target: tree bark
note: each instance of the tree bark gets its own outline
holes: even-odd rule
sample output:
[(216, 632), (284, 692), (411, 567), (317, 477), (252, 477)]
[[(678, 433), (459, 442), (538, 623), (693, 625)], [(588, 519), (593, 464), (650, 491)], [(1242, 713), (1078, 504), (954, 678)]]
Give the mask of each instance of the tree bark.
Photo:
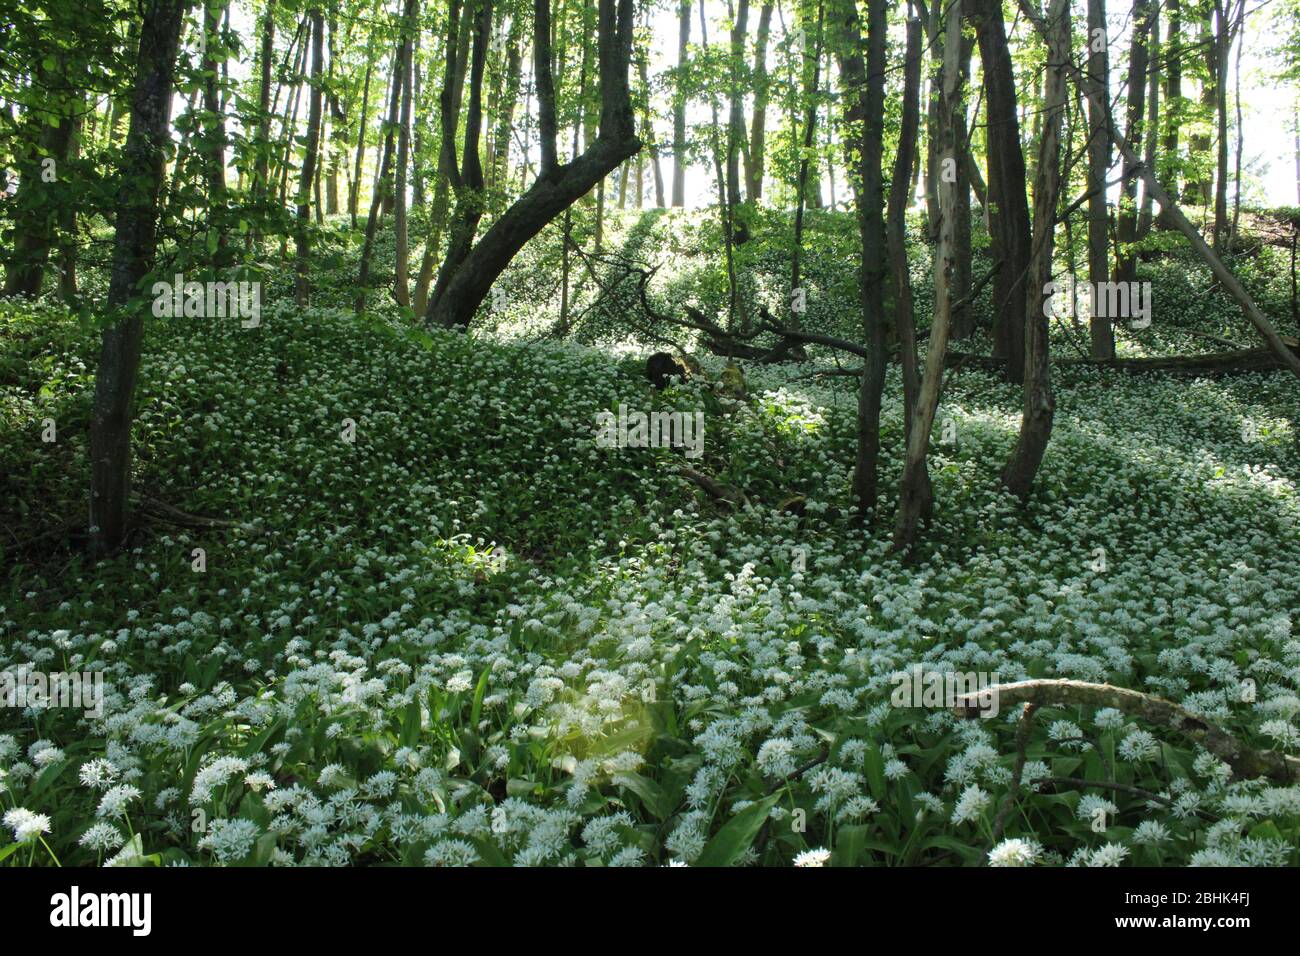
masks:
[(853, 480), (853, 493), (860, 521), (867, 522), (877, 509), (880, 444), (880, 415), (887, 358), (887, 340), (884, 307), (884, 295), (888, 264), (884, 222), (882, 173), (887, 17), (887, 0), (869, 0), (867, 7), (867, 59), (864, 67), (861, 51), (863, 46), (856, 0), (836, 0), (831, 16), (838, 21), (837, 39), (841, 73), (845, 90), (845, 127), (850, 132), (849, 161), (861, 243), (859, 262), (859, 293), (867, 355), (859, 389), (857, 420), (857, 448)]
[(774, 6), (773, 2), (764, 2), (761, 7), (755, 47), (753, 80), (754, 100), (745, 177), (748, 198), (755, 201), (761, 199), (765, 166), (766, 132), (766, 114), (770, 92), (770, 84), (766, 60), (772, 14)]
[(599, 0), (598, 61), (601, 101), (599, 133), (589, 147), (572, 163), (561, 165), (556, 162), (555, 92), (550, 69), (549, 0), (536, 0), (534, 48), (542, 138), (542, 162), (537, 179), (515, 203), (503, 213), (465, 256), (436, 299), (431, 297), (428, 315), (430, 323), (466, 329), (494, 281), (528, 240), (642, 146), (636, 135), (628, 78), (635, 15), (633, 0)]
[[(356, 314), (364, 312), (368, 291), (371, 261), (380, 211), (384, 202), (394, 151), (395, 132), (399, 116), (401, 83), (399, 79), (402, 59), (400, 42), (394, 50), (392, 81), (389, 85), (388, 121), (384, 139), (383, 148), (364, 236), (357, 282), (357, 294), (354, 305)], [(415, 0), (405, 0), (409, 5)]]
[[(1133, 25), (1127, 83), (1127, 102), (1126, 139), (1140, 149), (1144, 136), (1144, 102), (1148, 61), (1148, 42), (1155, 5), (1154, 0), (1134, 0), (1132, 11)], [(1122, 170), (1122, 184), (1116, 230), (1117, 260), (1114, 276), (1116, 282), (1132, 282), (1136, 277), (1136, 259), (1132, 244), (1136, 241), (1137, 217), (1136, 195), (1138, 182), (1135, 172), (1141, 160), (1135, 157), (1134, 162), (1125, 159)]]
[(402, 80), (402, 89), (395, 177), (395, 284), (394, 293), (397, 304), (405, 309), (410, 307), (409, 276), (409, 247), (406, 188), (410, 161), (411, 117), (413, 89), (413, 48), (418, 12), (418, 0), (410, 0), (403, 22), (402, 63), (400, 73)]
[(1047, 293), (1052, 279), (1056, 208), (1060, 185), (1059, 160), (1062, 119), (1067, 103), (1065, 69), (1071, 55), (1069, 0), (1052, 0), (1047, 20), (1048, 52), (1044, 90), (1044, 110), (1034, 191), (1034, 242), (1030, 266), (1026, 324), (1026, 361), (1022, 418), (1018, 441), (1000, 478), (1010, 492), (1023, 500), (1027, 499), (1050, 438), (1054, 414), (1054, 398), (1051, 390)]
[[(1137, 166), (1147, 188), (1151, 189), (1154, 200), (1161, 205), (1164, 217), (1186, 237), (1194, 252), (1204, 261), (1225, 291), (1242, 309), (1247, 318), (1256, 328), (1280, 362), (1300, 378), (1300, 359), (1279, 336), (1276, 330), (1256, 305), (1245, 288), (1207, 244), (1170, 195), (1165, 191), (1152, 171), (1139, 163), (1134, 149), (1118, 131), (1113, 117), (1107, 113), (1107, 119), (1112, 140), (1123, 158)], [(1092, 89), (1086, 77), (1070, 62), (1067, 66), (1069, 74), (1091, 99), (1102, 101), (1100, 92)], [(1041, 19), (1026, 0), (1018, 0), (1021, 11), (1036, 27), (1041, 35), (1047, 34)]]
[(132, 400), (136, 384), (143, 330), (143, 307), (138, 298), (143, 282), (152, 270), (156, 253), (158, 207), (167, 145), (176, 59), (187, 0), (151, 0), (143, 11), (128, 134), (119, 169), (120, 184), (116, 202), (114, 248), (107, 302), (110, 322), (102, 332), (92, 418), (90, 522), (95, 546), (101, 552), (115, 550), (123, 541), (127, 527), (130, 486)]
[(671, 201), (673, 207), (684, 207), (684, 197), (686, 162), (686, 120), (685, 116), (686, 98), (684, 73), (689, 57), (692, 4), (691, 0), (680, 0), (678, 9), (679, 25), (678, 60), (677, 65), (678, 73), (674, 85), (673, 120), (673, 152), (674, 160)]
[(972, 18), (975, 23), (983, 67), (987, 124), (989, 198), (995, 209), (993, 238), (994, 258), (1005, 263), (994, 278), (994, 356), (1006, 361), (1008, 379), (1015, 383), (1023, 382), (1027, 280), (1030, 256), (1030, 219), (1025, 190), (1026, 172), (1022, 148), (1013, 69), (1006, 38), (1001, 0), (972, 0)]
[[(941, 394), (945, 355), (949, 338), (952, 310), (951, 283), (956, 247), (956, 228), (957, 184), (954, 178), (939, 176), (936, 184), (938, 205), (937, 242), (934, 258), (934, 311), (925, 366), (907, 435), (907, 447), (900, 487), (900, 498), (892, 545), (896, 551), (908, 550), (915, 540), (921, 515), (931, 506), (932, 496), (927, 467), (928, 445)], [(950, 0), (944, 15), (944, 52), (937, 134), (937, 166), (941, 169), (945, 158), (955, 158), (957, 126), (954, 121), (955, 108), (961, 100), (961, 72), (962, 0)], [(996, 15), (1001, 22), (1000, 5)]]
[(312, 25), (312, 57), (307, 138), (297, 201), (296, 266), (296, 304), (306, 307), (310, 298), (310, 202), (318, 165), (322, 114), (322, 96), (321, 83), (323, 70), (324, 18), (321, 8), (313, 7), (309, 14)]
[[(895, 320), (901, 362), (904, 398), (904, 448), (909, 444), (919, 399), (920, 379), (918, 364), (914, 305), (906, 243), (906, 214), (911, 202), (912, 171), (917, 164), (917, 149), (923, 27), (920, 19), (914, 17), (907, 20), (902, 113), (899, 143), (892, 174), (887, 209), (886, 229), (888, 252), (893, 281)], [(931, 507), (933, 495), (927, 467), (920, 471), (921, 515), (927, 514)]]
[[(1111, 162), (1111, 146), (1104, 109), (1089, 100), (1088, 121), (1089, 130), (1088, 153), (1088, 279), (1092, 290), (1110, 279), (1110, 250), (1106, 182)], [(1109, 63), (1105, 0), (1088, 0), (1088, 76), (1109, 102)], [(1094, 307), (1089, 319), (1090, 353), (1094, 358), (1109, 359), (1115, 356), (1115, 342), (1110, 316), (1098, 316)]]

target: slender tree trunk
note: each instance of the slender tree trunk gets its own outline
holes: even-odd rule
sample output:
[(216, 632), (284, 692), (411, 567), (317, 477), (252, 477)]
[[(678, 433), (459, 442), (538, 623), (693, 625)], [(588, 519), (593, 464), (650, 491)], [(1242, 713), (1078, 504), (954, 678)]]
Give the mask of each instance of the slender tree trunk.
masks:
[(951, 292), (955, 303), (951, 320), (951, 337), (958, 340), (967, 338), (974, 331), (974, 316), (972, 310), (963, 304), (971, 289), (973, 256), (971, 226), (969, 163), (969, 132), (967, 128), (967, 104), (965, 91), (969, 83), (973, 38), (969, 39), (962, 33), (959, 67), (962, 79), (958, 92), (959, 99), (954, 108), (956, 162), (952, 172), (956, 180), (955, 205), (955, 238), (954, 261)]
[(1054, 236), (1060, 182), (1059, 161), (1062, 119), (1067, 101), (1065, 67), (1071, 55), (1069, 0), (1052, 0), (1047, 20), (1049, 50), (1044, 87), (1044, 112), (1034, 188), (1034, 225), (1026, 324), (1026, 360), (1022, 422), (1016, 446), (1000, 478), (1009, 491), (1023, 500), (1027, 499), (1049, 442), (1055, 412), (1050, 377), (1049, 334), (1047, 293), (1052, 280)]
[(673, 121), (673, 149), (674, 163), (672, 183), (672, 207), (684, 207), (686, 160), (686, 90), (684, 72), (689, 59), (692, 5), (691, 0), (680, 0), (678, 8), (679, 26), (678, 59), (677, 67), (679, 72), (674, 84)]
[[(1213, 5), (1206, 2), (1204, 19), (1198, 23), (1198, 32), (1208, 78), (1201, 84), (1200, 103), (1202, 112), (1213, 117), (1217, 103), (1217, 73), (1218, 53), (1213, 21)], [(1189, 162), (1193, 164), (1194, 176), (1187, 179), (1183, 197), (1184, 204), (1197, 204), (1208, 206), (1212, 199), (1212, 172), (1207, 173), (1205, 160), (1210, 148), (1210, 135), (1196, 134), (1189, 137)]]
[(1181, 9), (1180, 0), (1166, 0), (1169, 17), (1164, 65), (1166, 112), (1167, 119), (1163, 144), (1163, 163), (1160, 169), (1160, 180), (1165, 190), (1171, 195), (1179, 195), (1179, 154), (1180, 132), (1185, 110), (1182, 92), (1182, 70)]
[[(1106, 190), (1107, 173), (1111, 165), (1111, 145), (1104, 108), (1092, 101), (1088, 114), (1088, 271), (1090, 287), (1095, 290), (1100, 284), (1110, 281), (1110, 242)], [(1109, 72), (1108, 41), (1104, 0), (1088, 0), (1088, 76), (1109, 103)], [(1093, 358), (1112, 359), (1115, 355), (1115, 344), (1111, 317), (1098, 315), (1094, 306), (1089, 319), (1090, 351)]]
[(1227, 208), (1227, 191), (1229, 175), (1229, 154), (1227, 98), (1229, 61), (1232, 32), (1228, 17), (1230, 0), (1214, 0), (1215, 16), (1217, 26), (1215, 38), (1216, 66), (1215, 105), (1217, 125), (1217, 154), (1214, 202), (1214, 218), (1213, 247), (1216, 252), (1222, 252), (1226, 244), (1229, 227)]
[(408, 276), (409, 268), (409, 247), (406, 188), (410, 158), (411, 114), (413, 88), (413, 48), (418, 12), (418, 0), (410, 0), (403, 23), (402, 64), (400, 71), (402, 82), (401, 107), (398, 131), (398, 145), (395, 175), (395, 299), (399, 306), (409, 309), (410, 303)]
[(761, 7), (755, 49), (753, 79), (754, 102), (745, 175), (747, 196), (756, 202), (762, 195), (765, 160), (766, 138), (766, 114), (770, 92), (770, 84), (766, 61), (772, 15), (774, 6), (773, 2), (764, 2)]
[[(403, 59), (399, 42), (393, 53), (392, 80), (389, 85), (388, 108), (388, 120), (376, 182), (366, 226), (359, 266), (355, 310), (358, 315), (364, 311), (369, 286), (370, 268), (378, 222), (388, 185), (390, 168), (393, 162), (395, 142), (395, 132), (399, 119), (401, 89), (400, 74)], [(406, 0), (407, 5), (413, 4), (416, 0)]]
[(729, 74), (729, 117), (727, 131), (726, 171), (727, 179), (727, 199), (731, 212), (734, 229), (734, 238), (737, 244), (743, 244), (747, 237), (747, 230), (744, 221), (736, 222), (736, 213), (741, 201), (740, 180), (740, 154), (742, 142), (748, 145), (744, 122), (743, 93), (740, 74), (743, 65), (748, 22), (748, 0), (738, 0), (730, 41)]
[[(655, 204), (657, 208), (664, 208), (665, 204), (664, 180), (660, 163), (659, 148), (655, 132), (651, 107), (651, 95), (645, 51), (639, 49), (636, 53), (641, 92), (641, 103), (643, 120), (642, 125), (646, 147), (650, 155), (655, 189)], [(640, 207), (641, 186), (638, 180), (638, 209)]]
[(220, 100), (217, 63), (212, 48), (221, 42), (219, 27), (222, 12), (220, 0), (205, 0), (203, 29), (205, 37), (203, 62), (204, 76), (203, 90), (204, 134), (203, 152), (205, 153), (208, 188), (209, 228), (215, 228), (218, 235), (218, 262), (224, 262), (226, 241), (224, 212), (227, 196), (225, 169), (226, 128)]
[(33, 131), (33, 140), (28, 141), (24, 159), (20, 166), (19, 186), (13, 200), (14, 223), (11, 255), (7, 261), (3, 295), (8, 296), (23, 295), (35, 297), (40, 294), (50, 251), (60, 213), (57, 204), (49, 200), (51, 182), (70, 176), (66, 165), (75, 136), (73, 116), (60, 116), (52, 126), (41, 116), (39, 129)]
[[(816, 109), (815, 103), (820, 81), (820, 52), (823, 40), (823, 4), (819, 1), (816, 17), (814, 49), (812, 57), (811, 74), (806, 74), (804, 101), (806, 105), (796, 187), (796, 205), (793, 230), (793, 245), (791, 257), (791, 295), (799, 294), (802, 290), (801, 266), (803, 233), (808, 184), (815, 131)], [(806, 48), (804, 54), (805, 70), (809, 59)]]
[[(1148, 168), (1156, 168), (1157, 155), (1160, 136), (1159, 115), (1159, 105), (1161, 66), (1161, 50), (1159, 2), (1152, 7), (1150, 26), (1148, 32), (1148, 71), (1147, 114), (1144, 140), (1145, 146), (1143, 161)], [(1141, 205), (1138, 220), (1136, 238), (1140, 241), (1148, 236), (1153, 222), (1153, 199), (1149, 190), (1143, 188)]]
[[(1133, 0), (1133, 26), (1127, 85), (1127, 110), (1126, 139), (1140, 149), (1144, 136), (1144, 101), (1148, 60), (1148, 41), (1155, 5), (1154, 0)], [(1136, 197), (1137, 189), (1136, 163), (1125, 162), (1122, 173), (1123, 178), (1116, 230), (1117, 258), (1115, 282), (1132, 282), (1136, 277), (1136, 259), (1132, 244), (1136, 241), (1137, 215)]]
[(306, 306), (309, 302), (311, 287), (309, 276), (310, 264), (310, 200), (319, 160), (322, 111), (322, 88), (324, 36), (324, 18), (320, 7), (313, 7), (309, 13), (312, 23), (312, 57), (307, 138), (297, 202), (296, 269), (296, 304)]
[[(904, 397), (904, 447), (909, 445), (919, 400), (920, 376), (918, 365), (914, 305), (906, 243), (906, 212), (911, 203), (912, 170), (917, 164), (917, 148), (923, 29), (920, 19), (913, 17), (907, 21), (906, 45), (901, 129), (888, 199), (886, 232), (889, 258), (893, 280), (895, 323), (901, 359)], [(920, 485), (916, 492), (921, 500), (921, 516), (927, 515), (931, 509), (933, 496), (928, 469), (924, 465), (913, 477)]]
[(113, 254), (108, 294), (109, 322), (102, 332), (91, 428), (91, 469), (90, 523), (97, 551), (113, 551), (123, 542), (127, 528), (130, 485), (132, 403), (138, 370), (143, 328), (142, 308), (126, 308), (153, 267), (157, 243), (158, 201), (162, 185), (178, 46), (187, 0), (149, 0), (143, 11), (127, 140), (120, 163)]
[(373, 62), (368, 54), (364, 77), (362, 99), (357, 124), (357, 142), (353, 180), (349, 194), (348, 206), (352, 229), (356, 230), (360, 188), (367, 130), (370, 86), (373, 69)]
[[(894, 550), (908, 550), (915, 540), (920, 519), (931, 504), (932, 497), (927, 468), (928, 447), (941, 393), (944, 361), (948, 343), (952, 308), (951, 284), (956, 248), (956, 228), (957, 184), (955, 178), (939, 175), (936, 185), (938, 195), (937, 242), (934, 258), (934, 309), (926, 361), (907, 435), (907, 446), (900, 488), (900, 499), (893, 539)], [(940, 102), (936, 137), (938, 168), (942, 169), (944, 160), (957, 158), (957, 125), (955, 113), (960, 102), (961, 70), (962, 0), (950, 0), (942, 21), (944, 58), (940, 81)], [(1001, 20), (1000, 4), (996, 13)]]

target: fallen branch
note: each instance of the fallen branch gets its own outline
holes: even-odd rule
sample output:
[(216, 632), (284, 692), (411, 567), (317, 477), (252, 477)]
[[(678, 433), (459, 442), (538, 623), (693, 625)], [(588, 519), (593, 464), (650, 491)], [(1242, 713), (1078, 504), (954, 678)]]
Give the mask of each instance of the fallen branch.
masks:
[(237, 529), (250, 533), (256, 533), (257, 529), (252, 525), (235, 520), (210, 517), (190, 514), (160, 500), (146, 495), (140, 495), (139, 498), (143, 504), (142, 510), (156, 518), (181, 527), (209, 529)]
[(734, 507), (748, 508), (750, 504), (746, 495), (741, 490), (728, 486), (705, 474), (682, 464), (678, 470), (679, 474), (696, 484), (713, 498), (726, 502)]
[(1230, 766), (1237, 777), (1246, 778), (1265, 777), (1283, 782), (1300, 781), (1300, 758), (1268, 750), (1256, 751), (1225, 731), (1208, 723), (1172, 702), (1137, 691), (1108, 684), (1097, 684), (1071, 680), (1038, 679), (998, 685), (957, 698), (953, 711), (966, 719), (979, 717), (986, 708), (989, 694), (993, 694), (1000, 708), (1026, 703), (1042, 706), (1077, 706), (1095, 708), (1113, 708), (1174, 730), (1198, 744)]

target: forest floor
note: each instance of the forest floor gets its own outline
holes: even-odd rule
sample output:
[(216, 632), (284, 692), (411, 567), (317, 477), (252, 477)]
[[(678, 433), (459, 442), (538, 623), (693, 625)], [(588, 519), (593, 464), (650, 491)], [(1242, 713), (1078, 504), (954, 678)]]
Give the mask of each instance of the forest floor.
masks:
[[(963, 722), (942, 706), (895, 706), (912, 666), (999, 682), (1056, 676), (1111, 683), (1167, 697), (1258, 747), (1300, 753), (1300, 497), (1300, 393), (1286, 372), (1191, 380), (1072, 368), (1056, 374), (1056, 424), (1033, 500), (1023, 508), (999, 490), (997, 476), (1017, 436), (1020, 390), (982, 371), (960, 370), (946, 384), (931, 461), (937, 508), (911, 564), (889, 552), (889, 517), (863, 531), (849, 512), (856, 380), (812, 375), (834, 360), (745, 369), (747, 398), (717, 396), (722, 360), (704, 359), (705, 375), (656, 393), (643, 376), (645, 347), (597, 329), (587, 344), (417, 330), (391, 306), (359, 319), (343, 307), (294, 308), (288, 295), (269, 295), (256, 329), (233, 320), (169, 319), (150, 323), (137, 398), (135, 485), (143, 520), (124, 553), (97, 564), (82, 549), (95, 326), (53, 304), (0, 302), (0, 667), (105, 672), (102, 719), (71, 711), (0, 712), (0, 809), (49, 817), (45, 843), (0, 844), (10, 862), (543, 864), (951, 864), (989, 861), (1070, 864), (1300, 864), (1300, 787), (1231, 778), (1226, 765), (1172, 732), (1111, 710), (1041, 709), (1025, 749), (1024, 788), (993, 849), (994, 823), (1016, 760), (1016, 712)], [(1239, 317), (1179, 262), (1149, 334), (1124, 339), (1127, 352), (1205, 351), (1204, 332), (1254, 344)], [(686, 460), (671, 448), (602, 449), (594, 440), (597, 412), (636, 409), (707, 410), (702, 458)], [(883, 412), (884, 498), (892, 511), (902, 453), (901, 387), (892, 367)], [(751, 508), (732, 509), (680, 475), (682, 462), (745, 493)]]

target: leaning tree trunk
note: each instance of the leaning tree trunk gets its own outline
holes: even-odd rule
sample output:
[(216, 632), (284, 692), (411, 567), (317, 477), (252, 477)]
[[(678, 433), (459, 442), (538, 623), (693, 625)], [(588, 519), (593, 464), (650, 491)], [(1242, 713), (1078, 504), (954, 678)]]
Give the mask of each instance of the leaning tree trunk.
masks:
[[(929, 440), (939, 402), (953, 307), (951, 284), (956, 252), (956, 232), (957, 184), (954, 177), (939, 176), (937, 182), (937, 243), (934, 258), (934, 309), (926, 361), (907, 437), (907, 446), (900, 488), (900, 499), (893, 539), (894, 550), (907, 550), (914, 543), (921, 515), (931, 506), (932, 495), (927, 466)], [(957, 153), (956, 137), (959, 126), (954, 114), (961, 100), (961, 64), (962, 0), (951, 0), (944, 16), (944, 51), (936, 146), (937, 167), (942, 169), (945, 159), (955, 160)]]
[(322, 96), (321, 83), (323, 66), (324, 20), (321, 8), (313, 7), (309, 13), (312, 24), (312, 65), (311, 69), (308, 128), (296, 210), (296, 304), (306, 307), (310, 297), (309, 261), (310, 257), (310, 202), (318, 165), (322, 114)]
[(1069, 0), (1053, 0), (1047, 17), (1048, 53), (1044, 91), (1044, 110), (1034, 191), (1034, 228), (1026, 322), (1026, 361), (1022, 423), (1016, 446), (1000, 477), (1009, 491), (1023, 500), (1027, 499), (1050, 438), (1055, 407), (1050, 380), (1049, 332), (1047, 295), (1052, 278), (1056, 207), (1060, 187), (1059, 160), (1062, 119), (1067, 101), (1065, 71), (1070, 52)]
[(628, 77), (635, 14), (633, 0), (599, 0), (598, 57), (601, 109), (598, 135), (586, 150), (571, 163), (561, 165), (557, 159), (555, 93), (550, 63), (550, 0), (535, 0), (535, 69), (540, 115), (541, 153), (538, 177), (526, 192), (500, 216), (460, 262), (437, 298), (431, 297), (428, 318), (431, 323), (466, 329), (493, 283), (525, 243), (642, 146), (636, 134)]
[[(472, 9), (472, 37), (469, 72), (469, 101), (465, 126), (463, 154), (459, 167), (455, 159), (455, 133), (459, 119), (459, 107), (445, 89), (440, 102), (443, 134), (441, 155), (456, 202), (450, 225), (448, 247), (426, 309), (426, 316), (435, 311), (448, 283), (468, 255), (484, 210), (484, 178), (479, 149), (482, 126), (483, 83), (493, 10), (491, 0), (477, 0)], [(448, 57), (447, 67), (452, 68), (452, 61)], [(472, 7), (466, 7), (467, 17)]]
[[(1162, 208), (1162, 216), (1185, 237), (1198, 257), (1207, 265), (1226, 293), (1239, 305), (1249, 321), (1255, 326), (1279, 362), (1300, 378), (1300, 357), (1288, 347), (1269, 320), (1258, 307), (1242, 284), (1208, 245), (1174, 200), (1165, 190), (1152, 170), (1143, 166), (1138, 160), (1136, 151), (1119, 132), (1112, 116), (1107, 111), (1107, 120), (1112, 140), (1124, 159), (1136, 165), (1146, 187), (1151, 190), (1153, 198)], [(1092, 88), (1085, 75), (1071, 63), (1067, 63), (1067, 70), (1078, 86), (1093, 100), (1104, 104), (1101, 92)], [(1036, 28), (1040, 34), (1046, 36), (1048, 32), (1040, 17), (1027, 0), (1019, 0), (1020, 11)]]
[(1025, 190), (1026, 176), (1012, 64), (1007, 43), (1001, 0), (973, 0), (972, 18), (976, 26), (984, 74), (987, 124), (989, 198), (995, 209), (993, 238), (994, 257), (1003, 263), (994, 278), (994, 356), (1005, 360), (1009, 380), (1019, 383), (1024, 379), (1024, 329), (1027, 295), (1026, 280), (1030, 257), (1030, 220)]
[(153, 268), (157, 242), (158, 205), (167, 148), (175, 66), (187, 0), (153, 0), (143, 11), (128, 135), (119, 169), (119, 188), (116, 203), (114, 247), (107, 302), (110, 323), (103, 329), (92, 416), (90, 522), (97, 551), (116, 550), (125, 536), (129, 509), (131, 407), (137, 377), (144, 320), (140, 305), (128, 306)]
[[(1111, 147), (1104, 110), (1091, 105), (1088, 112), (1089, 139), (1088, 144), (1088, 275), (1090, 286), (1094, 290), (1109, 280), (1110, 268), (1106, 177), (1111, 164)], [(1104, 0), (1088, 0), (1088, 58), (1087, 67), (1090, 80), (1108, 99), (1109, 95), (1108, 43)], [(1098, 316), (1095, 306), (1089, 320), (1091, 357), (1111, 360), (1115, 355), (1115, 342), (1110, 316)]]

